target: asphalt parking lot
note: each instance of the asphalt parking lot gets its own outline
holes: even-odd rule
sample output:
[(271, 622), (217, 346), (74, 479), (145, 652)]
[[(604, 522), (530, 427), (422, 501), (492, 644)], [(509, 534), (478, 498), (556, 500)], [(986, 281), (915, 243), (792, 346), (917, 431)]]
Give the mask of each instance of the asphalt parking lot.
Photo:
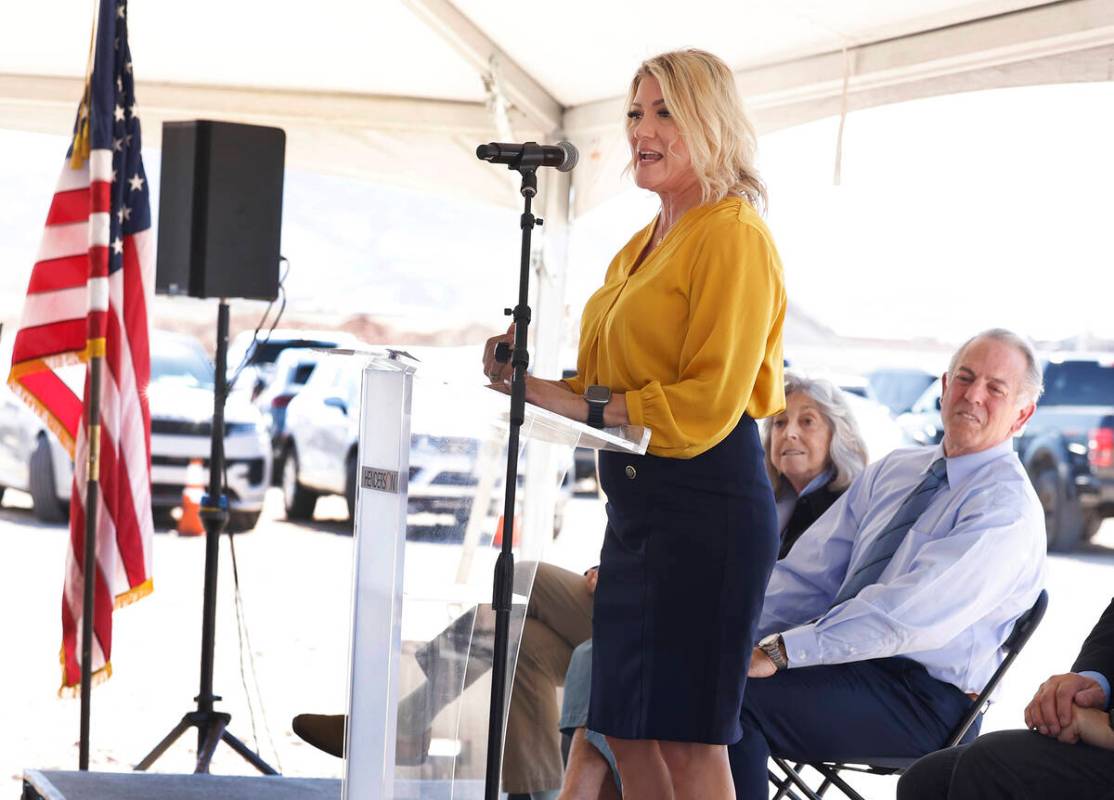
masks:
[[(321, 500), (314, 523), (297, 525), (282, 520), (281, 499), (273, 489), (259, 527), (235, 538), (236, 558), (248, 637), (243, 652), (253, 660), (259, 684), (242, 678), (232, 582), (232, 563), (227, 542), (222, 543), (214, 688), (224, 698), (218, 707), (232, 714), (230, 730), (288, 776), (340, 777), (342, 763), (302, 743), (290, 730), (290, 718), (301, 711), (342, 711), (346, 695), (352, 538), (339, 497)], [(78, 754), (79, 701), (58, 698), (61, 595), (66, 528), (35, 522), (25, 495), (9, 491), (0, 508), (0, 599), (2, 606), (4, 657), (0, 665), (0, 795), (15, 798), (23, 768), (76, 769)], [(115, 615), (112, 678), (93, 692), (91, 769), (123, 772), (141, 759), (194, 705), (198, 688), (204, 539), (159, 531), (154, 541), (154, 594)], [(986, 717), (983, 731), (1018, 726), (1022, 708), (1041, 679), (1068, 668), (1082, 639), (1110, 600), (1114, 575), (1114, 524), (1107, 523), (1094, 544), (1071, 556), (1050, 558), (1048, 584), (1051, 600), (1046, 620), (1014, 667), (999, 698)], [(593, 564), (602, 533), (602, 510), (597, 500), (579, 498), (570, 502), (563, 531), (545, 559), (577, 571)], [(196, 735), (188, 734), (154, 765), (158, 772), (191, 772), (194, 766)], [(250, 766), (222, 744), (211, 769), (220, 774), (253, 774)], [(859, 781), (872, 797), (892, 796), (892, 779), (865, 778)], [(456, 559), (452, 546), (425, 545), (421, 553), (432, 562)]]

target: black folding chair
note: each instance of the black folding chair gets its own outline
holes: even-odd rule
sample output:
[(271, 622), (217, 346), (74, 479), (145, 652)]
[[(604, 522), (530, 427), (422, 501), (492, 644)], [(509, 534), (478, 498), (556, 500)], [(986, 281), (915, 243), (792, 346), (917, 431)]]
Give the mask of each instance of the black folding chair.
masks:
[[(843, 770), (879, 775), (900, 775), (918, 759), (910, 757), (906, 758), (897, 757), (864, 759), (862, 763), (804, 762), (791, 765), (782, 757), (772, 756), (772, 760), (783, 773), (782, 778), (769, 769), (769, 779), (778, 790), (773, 800), (800, 800), (794, 789), (810, 800), (820, 800), (830, 787), (834, 786), (851, 800), (865, 799), (838, 774)], [(986, 710), (990, 696), (1042, 620), (1047, 608), (1048, 595), (1046, 590), (1042, 590), (1035, 604), (1016, 621), (1010, 635), (1002, 646), (1005, 657), (962, 719), (958, 723), (943, 748), (953, 747), (961, 742), (973, 724)], [(811, 789), (799, 773), (806, 765), (819, 772), (824, 780), (816, 790)]]

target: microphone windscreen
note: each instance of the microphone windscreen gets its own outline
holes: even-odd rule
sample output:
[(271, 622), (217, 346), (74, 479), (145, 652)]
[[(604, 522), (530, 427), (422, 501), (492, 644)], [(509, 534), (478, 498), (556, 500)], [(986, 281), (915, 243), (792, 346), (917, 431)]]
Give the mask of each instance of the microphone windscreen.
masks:
[(558, 171), (567, 172), (571, 171), (578, 164), (579, 154), (577, 148), (571, 143), (567, 141), (559, 141), (556, 146), (563, 150), (565, 154), (565, 158), (561, 165), (557, 167)]

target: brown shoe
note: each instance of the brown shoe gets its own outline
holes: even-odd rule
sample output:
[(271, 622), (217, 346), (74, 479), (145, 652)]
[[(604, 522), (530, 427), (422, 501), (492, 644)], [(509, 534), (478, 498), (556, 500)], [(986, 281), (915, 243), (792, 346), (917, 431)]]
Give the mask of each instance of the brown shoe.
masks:
[(317, 748), (329, 754), (343, 759), (345, 732), (347, 720), (344, 714), (331, 715), (315, 714), (299, 714), (292, 719), (292, 729), (300, 738)]

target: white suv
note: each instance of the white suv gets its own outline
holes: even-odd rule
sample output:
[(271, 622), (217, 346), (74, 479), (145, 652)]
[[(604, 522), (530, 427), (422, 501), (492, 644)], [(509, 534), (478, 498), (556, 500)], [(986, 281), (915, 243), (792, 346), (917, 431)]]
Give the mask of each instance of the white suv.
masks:
[[(210, 450), (213, 403), (213, 367), (200, 343), (192, 337), (156, 330), (151, 337), (151, 382), (148, 390), (151, 413), (152, 499), (153, 512), (165, 514), (180, 504), (190, 461), (200, 461), (207, 474)], [(72, 480), (72, 464), (59, 443), (36, 416), (6, 389), (3, 402), (5, 414), (0, 415), (0, 495), (5, 487), (30, 492), (35, 514), (41, 521), (65, 522)], [(231, 531), (253, 528), (260, 514), (271, 473), (271, 448), (263, 417), (242, 392), (229, 396), (225, 412), (225, 455)]]
[[(164, 512), (180, 504), (190, 461), (201, 460), (207, 482), (211, 445), (213, 401), (213, 367), (200, 343), (188, 336), (159, 332), (152, 336), (152, 370), (149, 394), (151, 411), (152, 501), (155, 510)], [(251, 402), (247, 392), (235, 391), (228, 396), (225, 408), (225, 436), (226, 490), (231, 515), (228, 529), (236, 532), (254, 528), (262, 509), (265, 492), (270, 482), (272, 462), (270, 441), (264, 417)]]
[[(311, 519), (319, 495), (341, 495), (346, 498), (350, 515), (354, 509), (361, 381), (366, 358), (329, 355), (318, 363), (306, 384), (287, 406), (281, 482), (288, 519)], [(451, 383), (438, 387), (437, 397), (427, 396), (437, 383), (436, 377), (415, 388), (411, 419), (411, 442), (408, 487), (408, 509), (411, 526), (437, 528), (446, 542), (463, 535), (479, 483), (485, 427), (482, 409), (469, 407), (467, 397), (454, 393)], [(479, 362), (479, 355), (462, 348), (408, 348), (423, 362), (418, 372), (436, 373), (438, 361), (469, 365)], [(572, 488), (569, 480), (557, 496), (555, 530), (560, 528), (564, 504)], [(502, 507), (502, 488), (495, 489), (484, 515), (497, 516)], [(485, 466), (498, 472), (496, 483), (506, 467), (501, 456)]]

